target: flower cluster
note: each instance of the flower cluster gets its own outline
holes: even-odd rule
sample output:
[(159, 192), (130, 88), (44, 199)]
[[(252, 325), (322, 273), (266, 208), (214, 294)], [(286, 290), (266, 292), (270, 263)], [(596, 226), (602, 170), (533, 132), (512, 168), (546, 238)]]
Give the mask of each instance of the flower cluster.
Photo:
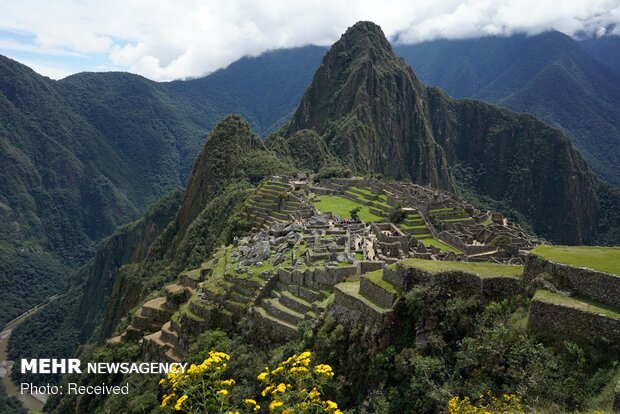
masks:
[(330, 365), (311, 363), (312, 356), (310, 351), (295, 355), (280, 363), (273, 371), (267, 367), (257, 377), (263, 391), (258, 398), (246, 398), (241, 402), (235, 401), (233, 389), (235, 384), (235, 379), (225, 379), (224, 376), (230, 356), (220, 352), (210, 352), (209, 357), (199, 365), (192, 364), (185, 373), (168, 373), (167, 377), (161, 380), (160, 385), (166, 390), (161, 403), (161, 408), (170, 407), (176, 411), (196, 414), (203, 413), (216, 413), (237, 414), (244, 413), (307, 414), (323, 413), (334, 414), (343, 414), (336, 403), (323, 397), (322, 387), (335, 375)]
[(460, 398), (454, 396), (448, 403), (448, 410), (450, 414), (517, 414), (525, 412), (521, 404), (521, 400), (518, 396), (509, 394), (504, 394), (499, 398), (495, 396), (489, 391), (486, 396), (480, 395), (476, 404), (471, 401), (469, 397)]
[(256, 378), (265, 385), (261, 395), (268, 400), (268, 405), (270, 413), (280, 413), (284, 414), (295, 413), (326, 413), (343, 414), (336, 403), (322, 398), (322, 386), (335, 375), (329, 365), (321, 364), (311, 367), (311, 353), (307, 351), (298, 355), (294, 355), (279, 364), (275, 369), (271, 370), (267, 367)]
[(235, 383), (235, 379), (224, 379), (223, 375), (230, 357), (227, 353), (211, 351), (208, 358), (198, 365), (193, 364), (184, 372), (168, 372), (167, 378), (161, 379), (159, 383), (166, 391), (162, 399), (161, 408), (171, 405), (175, 411), (191, 413), (227, 413), (229, 392)]

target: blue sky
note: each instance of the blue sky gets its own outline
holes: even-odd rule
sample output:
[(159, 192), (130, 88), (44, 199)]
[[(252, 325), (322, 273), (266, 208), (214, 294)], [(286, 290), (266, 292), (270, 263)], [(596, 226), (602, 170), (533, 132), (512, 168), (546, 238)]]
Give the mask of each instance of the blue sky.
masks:
[(300, 2), (283, 0), (1, 0), (0, 5), (0, 53), (28, 65), (39, 73), (58, 79), (77, 72), (119, 70), (140, 74), (154, 80), (168, 80), (202, 76), (223, 67), (244, 56), (255, 56), (268, 50), (309, 44), (330, 45), (351, 25), (360, 20), (370, 20), (380, 25), (388, 37), (403, 43), (413, 43), (440, 38), (464, 38), (491, 35), (507, 36), (516, 33), (536, 34), (553, 28), (570, 35), (580, 32), (596, 35), (620, 34), (620, 0), (450, 0), (433, 1), (423, 0), (315, 0)]

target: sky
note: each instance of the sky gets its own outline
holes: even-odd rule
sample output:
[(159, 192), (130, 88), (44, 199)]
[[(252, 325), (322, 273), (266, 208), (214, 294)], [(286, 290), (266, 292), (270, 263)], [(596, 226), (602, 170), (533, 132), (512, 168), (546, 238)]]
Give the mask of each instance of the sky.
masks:
[(127, 71), (160, 81), (204, 76), (231, 63), (244, 56), (256, 56), (266, 51), (312, 44), (327, 46), (336, 41), (345, 30), (359, 20), (370, 20), (380, 25), (392, 43), (417, 43), (440, 38), (455, 39), (493, 35), (506, 36), (517, 33), (533, 35), (552, 29), (574, 36), (620, 35), (620, 0), (385, 0), (377, 1), (309, 0), (303, 1), (281, 0), (0, 0), (0, 53), (27, 65), (43, 75), (58, 79), (80, 71)]

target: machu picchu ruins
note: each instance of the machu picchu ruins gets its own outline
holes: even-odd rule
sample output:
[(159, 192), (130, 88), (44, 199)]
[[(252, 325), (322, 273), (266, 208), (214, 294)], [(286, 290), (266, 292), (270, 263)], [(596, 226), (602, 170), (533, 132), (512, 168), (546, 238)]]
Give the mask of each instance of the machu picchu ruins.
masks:
[[(552, 263), (531, 252), (545, 247), (544, 241), (534, 237), (518, 224), (495, 212), (480, 209), (450, 193), (410, 183), (364, 178), (314, 180), (305, 174), (294, 177), (274, 176), (260, 184), (248, 199), (245, 208), (252, 230), (249, 234), (220, 249), (197, 269), (184, 272), (171, 284), (164, 287), (162, 296), (149, 299), (131, 315), (131, 323), (121, 335), (110, 339), (111, 343), (133, 340), (141, 341), (144, 358), (180, 361), (187, 355), (187, 344), (204, 330), (212, 328), (229, 329), (244, 317), (249, 318), (276, 342), (296, 337), (300, 323), (312, 323), (328, 313), (345, 326), (362, 323), (372, 335), (379, 336), (388, 328), (395, 305), (403, 294), (417, 285), (426, 283), (474, 293), (484, 300), (495, 300), (529, 292), (533, 295), (529, 324), (531, 329), (588, 337), (604, 336), (612, 340), (620, 340), (620, 276)], [(423, 346), (433, 326), (420, 326), (418, 345)]]

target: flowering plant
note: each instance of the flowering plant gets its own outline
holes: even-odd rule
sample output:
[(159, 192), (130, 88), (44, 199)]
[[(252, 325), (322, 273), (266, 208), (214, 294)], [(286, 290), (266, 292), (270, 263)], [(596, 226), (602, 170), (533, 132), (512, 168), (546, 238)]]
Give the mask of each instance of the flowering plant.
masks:
[(231, 414), (267, 412), (277, 414), (313, 414), (318, 413), (343, 414), (336, 403), (323, 397), (323, 386), (334, 377), (334, 372), (328, 364), (311, 364), (312, 355), (308, 351), (294, 355), (279, 364), (271, 371), (267, 366), (256, 378), (261, 384), (262, 392), (258, 398), (247, 398), (239, 402), (233, 397), (234, 379), (226, 377), (225, 373), (230, 356), (221, 352), (211, 351), (207, 359), (199, 365), (192, 364), (185, 373), (168, 373), (166, 378), (160, 379), (160, 385), (165, 389), (160, 408), (171, 407), (177, 412), (197, 414), (206, 413)]

